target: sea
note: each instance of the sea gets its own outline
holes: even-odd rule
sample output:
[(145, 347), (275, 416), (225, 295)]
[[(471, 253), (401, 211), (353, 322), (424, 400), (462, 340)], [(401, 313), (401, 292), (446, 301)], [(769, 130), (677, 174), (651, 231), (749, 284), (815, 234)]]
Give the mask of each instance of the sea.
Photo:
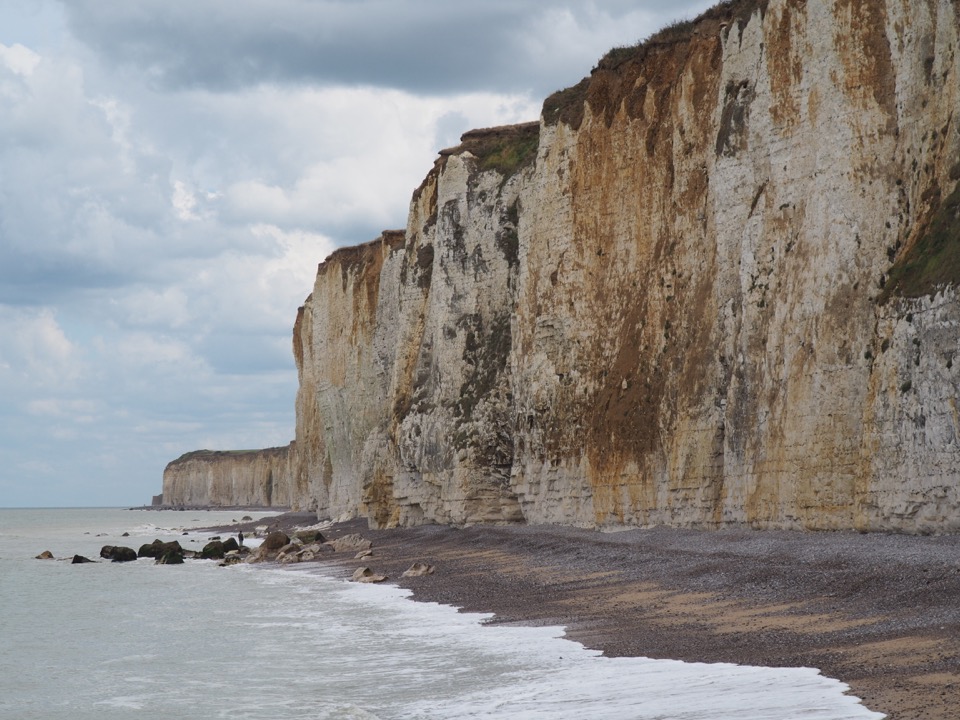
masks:
[[(146, 558), (128, 563), (71, 564), (76, 553), (98, 561), (102, 545), (140, 546), (155, 539), (180, 541), (186, 549), (199, 549), (213, 533), (197, 530), (241, 519), (238, 511), (149, 512), (139, 509), (0, 509), (0, 720), (211, 720), (443, 719), (850, 720), (883, 718), (863, 706), (842, 683), (811, 669), (778, 669), (633, 658), (608, 658), (565, 638), (562, 627), (520, 627), (489, 624), (490, 615), (460, 612), (452, 607), (411, 601), (408, 592), (395, 586), (352, 584), (325, 573), (321, 563), (291, 569), (248, 564), (221, 568), (215, 561), (188, 561), (182, 565), (158, 565)], [(57, 560), (34, 559), (48, 549)]]

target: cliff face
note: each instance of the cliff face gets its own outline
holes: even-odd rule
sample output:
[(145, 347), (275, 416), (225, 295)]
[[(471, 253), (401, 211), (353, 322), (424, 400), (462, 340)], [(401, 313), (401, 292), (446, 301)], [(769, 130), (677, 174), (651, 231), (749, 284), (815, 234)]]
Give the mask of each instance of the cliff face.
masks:
[(337, 252), (321, 265), (313, 293), (298, 316), (294, 343), (300, 378), (293, 474), (304, 504), (324, 515), (362, 514), (377, 525), (520, 520), (593, 526), (672, 524), (676, 525), (888, 529), (916, 532), (960, 530), (959, 368), (952, 366), (960, 345), (960, 219), (960, 12), (951, 0), (744, 0), (716, 8), (694, 23), (668, 29), (638, 48), (612, 51), (585, 81), (546, 100), (540, 124), (467, 133), (460, 147), (445, 151), (413, 199), (407, 228), (361, 247)]
[(292, 446), (252, 451), (223, 452), (202, 450), (188, 453), (168, 464), (163, 474), (163, 493), (154, 505), (179, 506), (212, 506), (291, 507), (302, 508), (303, 493), (298, 493), (293, 479), (291, 460), (296, 454)]

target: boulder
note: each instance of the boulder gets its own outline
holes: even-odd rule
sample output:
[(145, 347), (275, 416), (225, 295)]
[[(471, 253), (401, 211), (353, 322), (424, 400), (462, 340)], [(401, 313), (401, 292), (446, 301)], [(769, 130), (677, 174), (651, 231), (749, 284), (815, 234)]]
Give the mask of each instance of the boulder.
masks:
[(141, 545), (137, 553), (139, 557), (147, 557), (156, 558), (160, 555), (164, 543), (160, 539), (156, 539), (151, 543)]
[(219, 564), (219, 566), (224, 567), (234, 565), (243, 562), (242, 558), (238, 553), (233, 553), (225, 556), (223, 560)]
[(47, 550), (39, 554), (35, 559), (54, 559), (52, 552)]
[(200, 555), (202, 559), (222, 559), (225, 554), (224, 545), (222, 541), (218, 540), (213, 540), (206, 544), (201, 551)]
[(101, 558), (108, 559), (114, 562), (129, 562), (137, 559), (137, 552), (131, 548), (122, 546), (114, 546), (106, 545), (101, 548), (100, 555)]
[(240, 546), (237, 540), (234, 537), (230, 537), (223, 541), (223, 547), (225, 553), (238, 550)]
[(317, 530), (302, 530), (295, 532), (295, 537), (305, 543), (315, 543), (313, 542), (321, 543), (325, 542), (325, 539), (321, 532)]
[(272, 553), (280, 551), (283, 548), (290, 543), (290, 538), (284, 533), (279, 531), (275, 531), (267, 535), (260, 547), (264, 549), (265, 552)]
[(80, 555), (74, 555), (71, 564), (76, 564), (91, 563), (96, 562), (90, 559)]
[(332, 546), (336, 552), (340, 552), (349, 551), (356, 552), (372, 548), (372, 542), (363, 538), (361, 535), (354, 533), (329, 541), (330, 546)]
[(359, 567), (353, 574), (351, 580), (355, 582), (366, 583), (377, 583), (382, 582), (388, 579), (386, 576), (376, 574), (368, 567)]
[(434, 566), (419, 562), (415, 562), (411, 567), (402, 574), (402, 577), (415, 577), (433, 574), (435, 570)]
[(300, 556), (295, 552), (280, 552), (277, 557), (277, 562), (283, 564), (287, 564), (296, 563), (300, 562)]
[(156, 557), (155, 564), (183, 564), (185, 555), (184, 550), (177, 541), (160, 544), (161, 552)]

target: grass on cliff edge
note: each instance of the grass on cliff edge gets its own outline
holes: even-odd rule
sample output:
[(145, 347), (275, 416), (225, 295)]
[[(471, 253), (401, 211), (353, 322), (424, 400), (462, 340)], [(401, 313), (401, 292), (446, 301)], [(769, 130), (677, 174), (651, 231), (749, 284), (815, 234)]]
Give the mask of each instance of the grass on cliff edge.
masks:
[(584, 113), (584, 105), (588, 98), (591, 76), (599, 70), (615, 71), (623, 64), (631, 61), (642, 62), (652, 48), (672, 45), (690, 40), (700, 22), (711, 20), (723, 20), (743, 27), (756, 12), (765, 13), (769, 0), (726, 0), (715, 5), (693, 20), (679, 19), (633, 45), (615, 47), (603, 56), (589, 76), (573, 86), (555, 92), (544, 101), (542, 115), (548, 124), (564, 123), (575, 129), (579, 129)]
[(899, 258), (891, 269), (879, 300), (883, 304), (893, 296), (913, 298), (934, 294), (938, 288), (948, 285), (960, 285), (960, 182), (954, 190), (940, 206), (932, 218), (923, 236)]

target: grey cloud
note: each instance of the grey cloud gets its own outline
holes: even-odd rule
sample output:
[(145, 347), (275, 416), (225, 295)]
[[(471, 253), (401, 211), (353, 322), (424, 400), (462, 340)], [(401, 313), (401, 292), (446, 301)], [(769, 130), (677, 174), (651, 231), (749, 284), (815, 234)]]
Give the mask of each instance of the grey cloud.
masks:
[[(444, 0), (362, 0), (355, 2), (288, 0), (266, 3), (256, 0), (175, 2), (152, 0), (133, 3), (123, 0), (75, 0), (66, 5), (75, 35), (112, 61), (145, 73), (162, 87), (231, 90), (253, 84), (277, 82), (365, 85), (402, 88), (415, 92), (442, 93), (487, 90), (544, 93), (576, 82), (590, 67), (575, 68), (574, 63), (596, 60), (557, 53), (549, 58), (538, 57), (537, 47), (550, 38), (537, 37), (538, 23), (551, 12), (567, 12), (587, 34), (601, 21), (618, 21), (639, 10), (653, 19), (701, 9), (707, 4), (695, 0), (636, 2), (609, 1), (584, 4), (527, 0), (509, 2), (455, 3)], [(619, 42), (633, 42), (642, 38), (629, 36)]]

